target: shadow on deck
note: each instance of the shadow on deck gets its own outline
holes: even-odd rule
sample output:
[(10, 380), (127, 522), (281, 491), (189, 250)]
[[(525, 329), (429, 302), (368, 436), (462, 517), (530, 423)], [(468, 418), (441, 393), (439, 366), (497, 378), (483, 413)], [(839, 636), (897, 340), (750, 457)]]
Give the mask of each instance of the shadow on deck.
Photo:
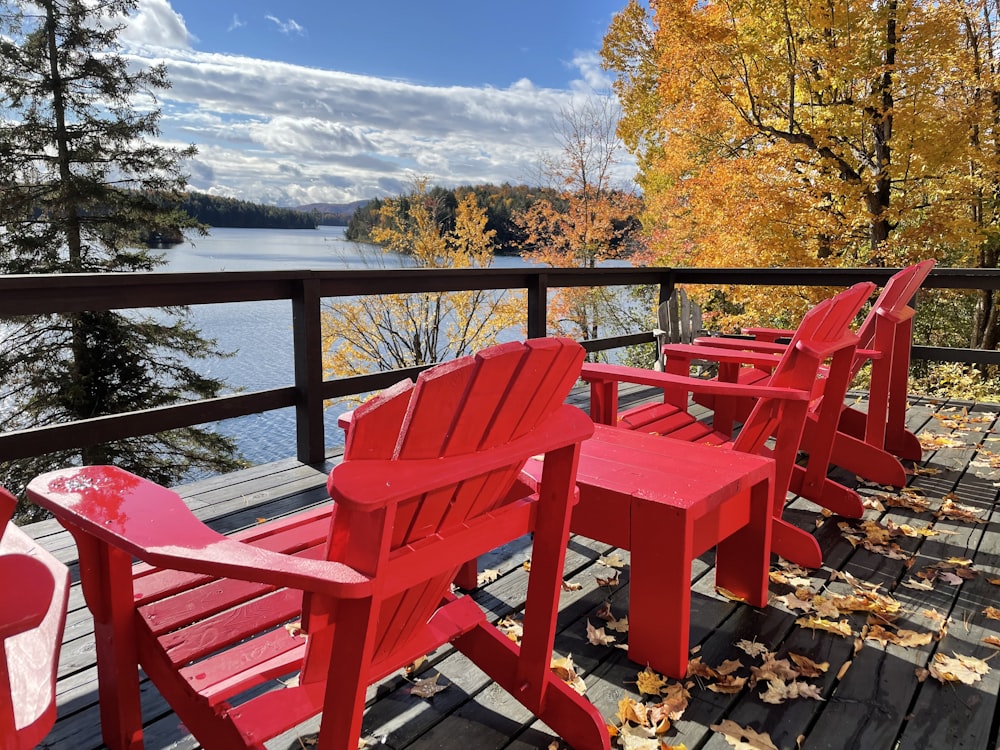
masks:
[[(870, 535), (861, 543), (849, 541), (838, 517), (824, 518), (811, 503), (795, 499), (785, 517), (816, 535), (825, 555), (822, 570), (774, 573), (770, 606), (762, 611), (727, 599), (714, 590), (712, 552), (697, 560), (693, 571), (692, 644), (704, 668), (684, 682), (691, 698), (662, 738), (666, 745), (721, 750), (730, 746), (714, 726), (739, 725), (767, 735), (776, 748), (917, 749), (997, 747), (999, 664), (971, 684), (940, 681), (923, 673), (938, 655), (990, 659), (999, 650), (982, 639), (1000, 637), (1000, 623), (983, 612), (998, 600), (1000, 577), (1000, 535), (995, 508), (1000, 477), (1000, 439), (993, 406), (916, 400), (907, 414), (911, 430), (940, 436), (901, 497), (923, 498), (929, 509), (898, 504), (899, 493), (870, 486), (861, 490), (872, 498), (865, 518), (889, 526), (930, 527), (929, 531), (898, 532), (878, 546)], [(459, 653), (446, 647), (430, 655), (414, 679), (433, 676), (449, 687), (428, 700), (411, 695), (407, 678), (394, 676), (371, 688), (362, 734), (371, 748), (548, 748), (554, 737)], [(651, 705), (664, 699), (639, 694), (636, 679), (643, 666), (630, 662), (621, 648), (588, 643), (587, 623), (603, 626), (598, 610), (608, 607), (617, 619), (628, 615), (629, 554), (576, 535), (569, 544), (556, 647), (559, 656), (570, 655), (587, 683), (587, 694), (611, 724), (620, 725), (619, 704), (626, 696)], [(224, 534), (325, 501), (326, 473), (339, 457), (332, 455), (323, 467), (285, 460), (176, 488), (199, 517)], [(78, 585), (73, 586), (59, 673), (58, 722), (42, 747), (89, 750), (101, 747), (92, 622)], [(480, 560), (479, 568), (496, 570), (497, 578), (471, 594), (494, 618), (517, 616), (524, 600), (530, 542), (522, 539)], [(815, 697), (795, 697), (774, 705), (761, 699), (768, 687), (762, 659), (737, 646), (742, 641), (760, 644), (783, 660), (796, 653), (822, 666), (815, 675), (798, 678)], [(145, 745), (150, 750), (198, 747), (150, 683), (143, 682)], [(54, 520), (25, 528), (61, 560), (73, 566), (74, 585), (78, 582), (75, 545)], [(810, 599), (830, 623), (841, 623), (842, 634), (802, 626), (801, 601)], [(317, 721), (269, 743), (269, 747), (293, 750), (307, 747)], [(848, 613), (842, 596), (862, 591), (861, 582), (879, 587), (862, 595), (871, 610)], [(970, 509), (966, 515), (939, 513), (947, 498)], [(648, 393), (622, 390), (622, 406), (640, 402)], [(717, 674), (730, 659), (736, 678), (749, 678), (744, 684)], [(866, 537), (860, 522), (850, 522), (855, 538)]]

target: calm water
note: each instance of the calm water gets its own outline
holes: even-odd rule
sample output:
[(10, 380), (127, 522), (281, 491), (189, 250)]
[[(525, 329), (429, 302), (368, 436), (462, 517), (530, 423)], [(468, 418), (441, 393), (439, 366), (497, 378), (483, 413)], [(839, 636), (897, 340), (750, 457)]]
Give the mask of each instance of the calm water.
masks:
[[(322, 227), (318, 230), (215, 229), (209, 235), (164, 251), (168, 265), (162, 270), (191, 272), (261, 270), (340, 269), (361, 269), (373, 267), (402, 267), (403, 259), (382, 253), (377, 247), (348, 242), (343, 239), (344, 227)], [(250, 391), (287, 386), (293, 383), (291, 302), (286, 300), (191, 306), (191, 318), (207, 337), (214, 338), (221, 350), (234, 353), (231, 358), (198, 362), (198, 367), (210, 374), (224, 379), (236, 390)], [(294, 410), (290, 408), (224, 421), (217, 426), (218, 431), (235, 437), (243, 456), (254, 464), (295, 456)], [(347, 406), (332, 406), (325, 411), (326, 446), (342, 446), (343, 438), (336, 419)], [(499, 257), (495, 265), (502, 267), (517, 267), (525, 265), (521, 258)]]

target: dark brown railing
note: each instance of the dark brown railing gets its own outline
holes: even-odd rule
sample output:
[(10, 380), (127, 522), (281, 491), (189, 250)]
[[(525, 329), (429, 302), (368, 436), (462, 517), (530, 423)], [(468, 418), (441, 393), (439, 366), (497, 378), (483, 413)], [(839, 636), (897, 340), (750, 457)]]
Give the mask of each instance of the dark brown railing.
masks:
[[(784, 269), (604, 268), (600, 269), (493, 269), (338, 271), (307, 271), (38, 275), (0, 276), (0, 317), (93, 310), (127, 309), (288, 299), (292, 307), (294, 354), (294, 383), (289, 386), (0, 434), (0, 462), (294, 406), (296, 410), (297, 457), (311, 464), (323, 460), (325, 449), (323, 402), (327, 399), (379, 390), (421, 370), (416, 368), (324, 381), (322, 361), (321, 299), (334, 297), (480, 289), (525, 290), (527, 299), (525, 328), (530, 338), (545, 335), (548, 290), (552, 288), (657, 285), (661, 302), (669, 296), (675, 284), (789, 286), (844, 286), (868, 279), (882, 283), (893, 273), (893, 269)], [(1000, 271), (973, 269), (936, 269), (925, 283), (926, 287), (1000, 290)], [(932, 360), (1000, 364), (1000, 351), (914, 347), (914, 357)], [(583, 342), (590, 352), (653, 342), (649, 331)]]

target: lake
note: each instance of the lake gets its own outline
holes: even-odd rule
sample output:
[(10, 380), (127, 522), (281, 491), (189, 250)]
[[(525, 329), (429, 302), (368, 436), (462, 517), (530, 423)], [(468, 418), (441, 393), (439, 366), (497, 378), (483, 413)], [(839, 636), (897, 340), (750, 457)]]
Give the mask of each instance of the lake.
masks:
[[(374, 267), (406, 267), (406, 258), (383, 253), (377, 246), (344, 241), (344, 227), (321, 227), (317, 230), (230, 229), (216, 228), (208, 235), (163, 251), (167, 265), (162, 270), (173, 272), (192, 272), (324, 269), (362, 269)], [(287, 300), (191, 306), (191, 320), (206, 337), (215, 339), (221, 350), (234, 353), (231, 358), (206, 360), (196, 363), (199, 369), (212, 376), (222, 378), (234, 388), (250, 391), (289, 386), (294, 382), (291, 302)], [(218, 432), (234, 437), (243, 456), (252, 463), (257, 464), (294, 456), (296, 451), (294, 410), (290, 408), (225, 421), (217, 425)], [(326, 409), (325, 422), (327, 448), (343, 445), (343, 436), (336, 419), (349, 406), (333, 406)], [(498, 256), (494, 267), (521, 267), (527, 264), (518, 257)]]

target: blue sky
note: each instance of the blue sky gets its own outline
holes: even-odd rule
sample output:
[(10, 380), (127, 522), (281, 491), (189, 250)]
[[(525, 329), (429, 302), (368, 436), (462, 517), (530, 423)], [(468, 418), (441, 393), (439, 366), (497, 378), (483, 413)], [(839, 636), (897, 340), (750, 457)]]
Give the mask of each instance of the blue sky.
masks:
[(164, 61), (174, 87), (160, 97), (163, 137), (170, 143), (199, 145), (199, 154), (189, 167), (193, 189), (287, 206), (320, 201), (341, 202), (406, 191), (415, 177), (428, 177), (434, 184), (451, 185), (485, 182), (531, 182), (541, 156), (559, 147), (552, 132), (560, 112), (591, 96), (605, 96), (611, 81), (600, 68), (597, 53), (607, 27), (626, 0), (508, 0), (504, 2), (391, 0), (326, 3), (289, 0), (280, 3), (251, 0), (139, 0), (139, 9), (122, 38), (137, 64)]

